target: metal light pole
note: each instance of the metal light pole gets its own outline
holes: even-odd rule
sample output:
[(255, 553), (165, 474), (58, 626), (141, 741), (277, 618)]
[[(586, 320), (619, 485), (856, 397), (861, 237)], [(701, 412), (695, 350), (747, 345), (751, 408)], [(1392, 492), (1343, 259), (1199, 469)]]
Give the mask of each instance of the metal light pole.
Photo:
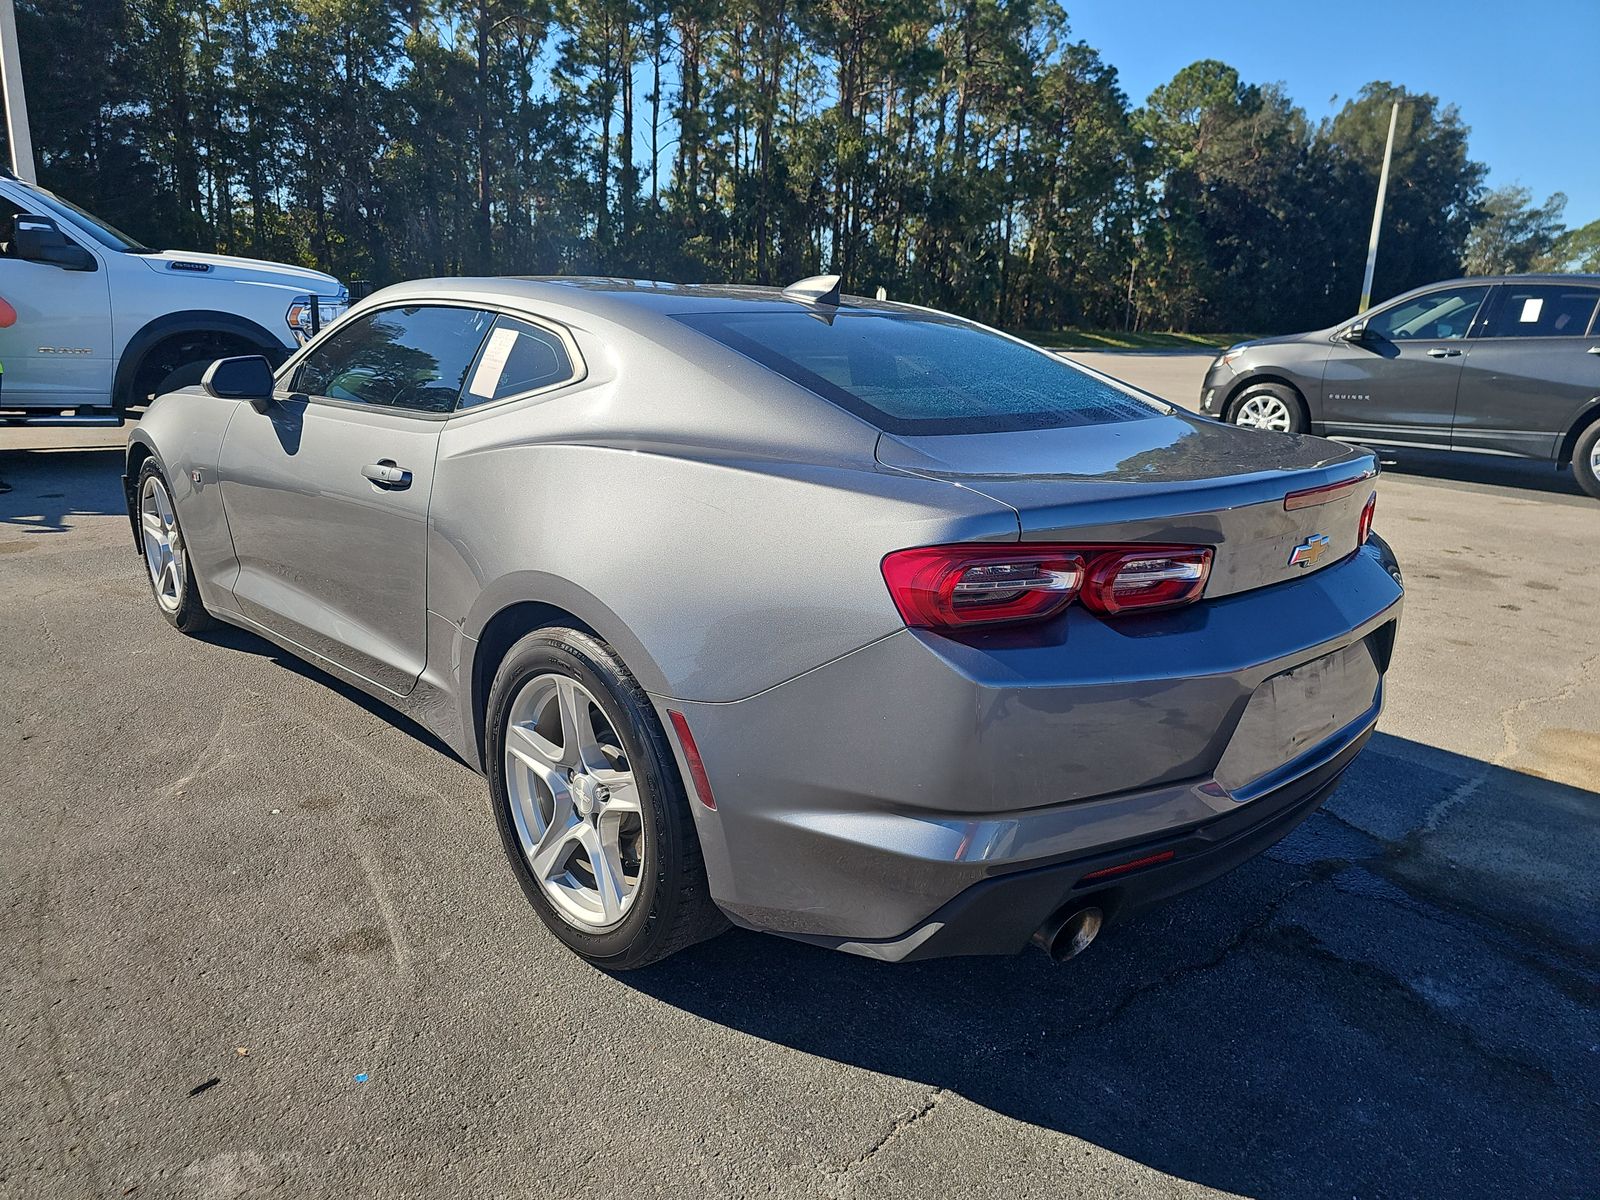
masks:
[[(1395, 101), (1392, 107), (1385, 152), (1381, 170), (1370, 237), (1363, 284), (1358, 313), (1364, 313), (1370, 306), (1382, 215), (1386, 194), (1396, 130), (1399, 102)], [(10, 0), (0, 0), (1, 5)]]
[(13, 0), (0, 0), (0, 91), (4, 98), (7, 137), (14, 173), (26, 182), (37, 183), (22, 77)]

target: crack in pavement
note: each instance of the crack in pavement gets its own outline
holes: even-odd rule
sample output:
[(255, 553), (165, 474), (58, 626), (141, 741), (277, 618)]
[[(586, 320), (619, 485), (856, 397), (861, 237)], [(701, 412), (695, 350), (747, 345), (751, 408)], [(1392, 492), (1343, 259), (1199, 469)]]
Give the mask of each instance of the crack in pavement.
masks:
[(1206, 972), (1220, 965), (1255, 935), (1269, 925), (1292, 896), (1302, 888), (1323, 880), (1321, 873), (1295, 881), (1284, 889), (1269, 905), (1260, 917), (1240, 927), (1216, 954), (1201, 962), (1184, 964), (1131, 991), (1115, 1004), (1103, 1017), (1080, 1026), (1068, 1036), (1075, 1037), (1103, 1030), (1118, 1020), (1139, 1000), (1167, 988), (1188, 977)]
[(1542, 1064), (1526, 1061), (1482, 1041), (1474, 1034), (1472, 1024), (1452, 1019), (1445, 1010), (1430, 1001), (1405, 980), (1376, 963), (1356, 961), (1325, 946), (1313, 931), (1295, 924), (1285, 931), (1297, 944), (1299, 951), (1314, 959), (1364, 975), (1388, 986), (1401, 1002), (1412, 1005), (1424, 1019), (1450, 1035), (1464, 1048), (1488, 1062), (1518, 1073), (1542, 1087), (1556, 1087), (1558, 1082)]
[(1521, 740), (1513, 727), (1514, 720), (1536, 706), (1560, 702), (1571, 697), (1591, 670), (1600, 662), (1600, 652), (1579, 663), (1573, 675), (1554, 692), (1545, 696), (1526, 698), (1503, 709), (1499, 715), (1502, 728), (1502, 749), (1429, 811), (1425, 816), (1420, 832), (1436, 832), (1452, 811), (1469, 801), (1481, 789), (1494, 769), (1506, 767), (1521, 751)]
[(908, 1129), (933, 1113), (950, 1093), (944, 1087), (934, 1088), (917, 1110), (894, 1119), (887, 1130), (872, 1147), (847, 1164), (827, 1168), (826, 1173), (834, 1184), (829, 1193), (836, 1196), (842, 1195), (840, 1187), (848, 1182), (847, 1177), (893, 1143)]
[[(1290, 921), (1282, 931), (1303, 953), (1320, 962), (1381, 982), (1405, 1003), (1411, 1004), (1466, 1049), (1488, 1062), (1517, 1072), (1546, 1087), (1556, 1082), (1544, 1066), (1489, 1045), (1477, 1037), (1470, 1024), (1455, 1019), (1432, 1002), (1404, 978), (1378, 964), (1350, 958), (1326, 946), (1312, 928)], [(1190, 977), (1215, 969), (1274, 923), (1288, 904), (1304, 887), (1320, 884), (1333, 886), (1332, 876), (1347, 863), (1342, 860), (1329, 860), (1310, 875), (1287, 886), (1256, 919), (1240, 927), (1217, 953), (1202, 961), (1178, 967), (1127, 994), (1103, 1017), (1074, 1029), (1068, 1037), (1075, 1038), (1099, 1032), (1121, 1019), (1138, 1001)], [(1485, 938), (1486, 932), (1470, 913), (1464, 922), (1447, 919), (1453, 914), (1430, 900), (1406, 894), (1412, 910), (1476, 938), (1480, 943), (1506, 953), (1510, 948)], [(1397, 902), (1373, 896), (1373, 902), (1393, 907)], [(1516, 961), (1520, 954), (1510, 952), (1507, 956)]]

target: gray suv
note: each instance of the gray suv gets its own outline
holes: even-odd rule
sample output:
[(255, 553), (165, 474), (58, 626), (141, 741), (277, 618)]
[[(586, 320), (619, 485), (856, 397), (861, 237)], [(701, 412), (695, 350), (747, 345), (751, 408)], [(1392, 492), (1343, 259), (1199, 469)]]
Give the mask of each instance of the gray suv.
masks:
[(1579, 485), (1593, 497), (1600, 493), (1600, 275), (1525, 275), (1497, 278), (1468, 278), (1412, 290), (1361, 317), (1321, 331), (1239, 343), (1220, 355), (1207, 374), (1202, 391), (1202, 412), (1235, 424), (1291, 432), (1309, 432), (1383, 446), (1411, 446), (1546, 459), (1572, 468)]

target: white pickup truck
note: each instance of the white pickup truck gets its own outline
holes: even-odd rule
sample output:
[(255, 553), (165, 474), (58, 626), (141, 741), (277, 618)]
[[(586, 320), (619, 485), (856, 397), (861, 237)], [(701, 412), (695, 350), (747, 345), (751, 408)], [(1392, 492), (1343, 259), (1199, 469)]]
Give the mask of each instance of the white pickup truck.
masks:
[(219, 255), (150, 249), (61, 198), (0, 169), (0, 424), (120, 424), (127, 409), (144, 405), (154, 395), (197, 381), (207, 365), (216, 358), (260, 353), (275, 364), (348, 306), (348, 291), (335, 277), (305, 268)]

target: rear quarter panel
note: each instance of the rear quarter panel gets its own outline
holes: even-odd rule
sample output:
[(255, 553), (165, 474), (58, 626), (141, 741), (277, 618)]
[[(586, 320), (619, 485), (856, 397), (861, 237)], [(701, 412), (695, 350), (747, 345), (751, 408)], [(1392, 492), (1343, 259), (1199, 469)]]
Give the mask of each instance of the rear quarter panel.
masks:
[[(535, 600), (567, 609), (612, 643), (648, 691), (671, 697), (724, 702), (747, 697), (903, 628), (879, 571), (881, 556), (893, 549), (948, 540), (1015, 540), (1019, 526), (1010, 507), (958, 486), (884, 470), (873, 460), (876, 430), (696, 334), (680, 351), (638, 339), (620, 356), (589, 330), (576, 330), (589, 375), (569, 390), (458, 415), (447, 423), (440, 442), (430, 523), (428, 607), (471, 641), (507, 605)], [(685, 353), (709, 358), (714, 372), (686, 361)]]
[(710, 701), (740, 700), (902, 628), (879, 571), (882, 555), (901, 546), (960, 540), (1015, 539), (1018, 524), (1012, 511), (946, 484), (883, 473), (780, 463), (706, 459), (581, 445), (513, 445), (464, 453), (441, 444), (430, 546), (429, 607), (474, 639), (496, 613), (514, 603), (538, 600), (573, 612), (614, 645), (646, 689), (664, 696)]

